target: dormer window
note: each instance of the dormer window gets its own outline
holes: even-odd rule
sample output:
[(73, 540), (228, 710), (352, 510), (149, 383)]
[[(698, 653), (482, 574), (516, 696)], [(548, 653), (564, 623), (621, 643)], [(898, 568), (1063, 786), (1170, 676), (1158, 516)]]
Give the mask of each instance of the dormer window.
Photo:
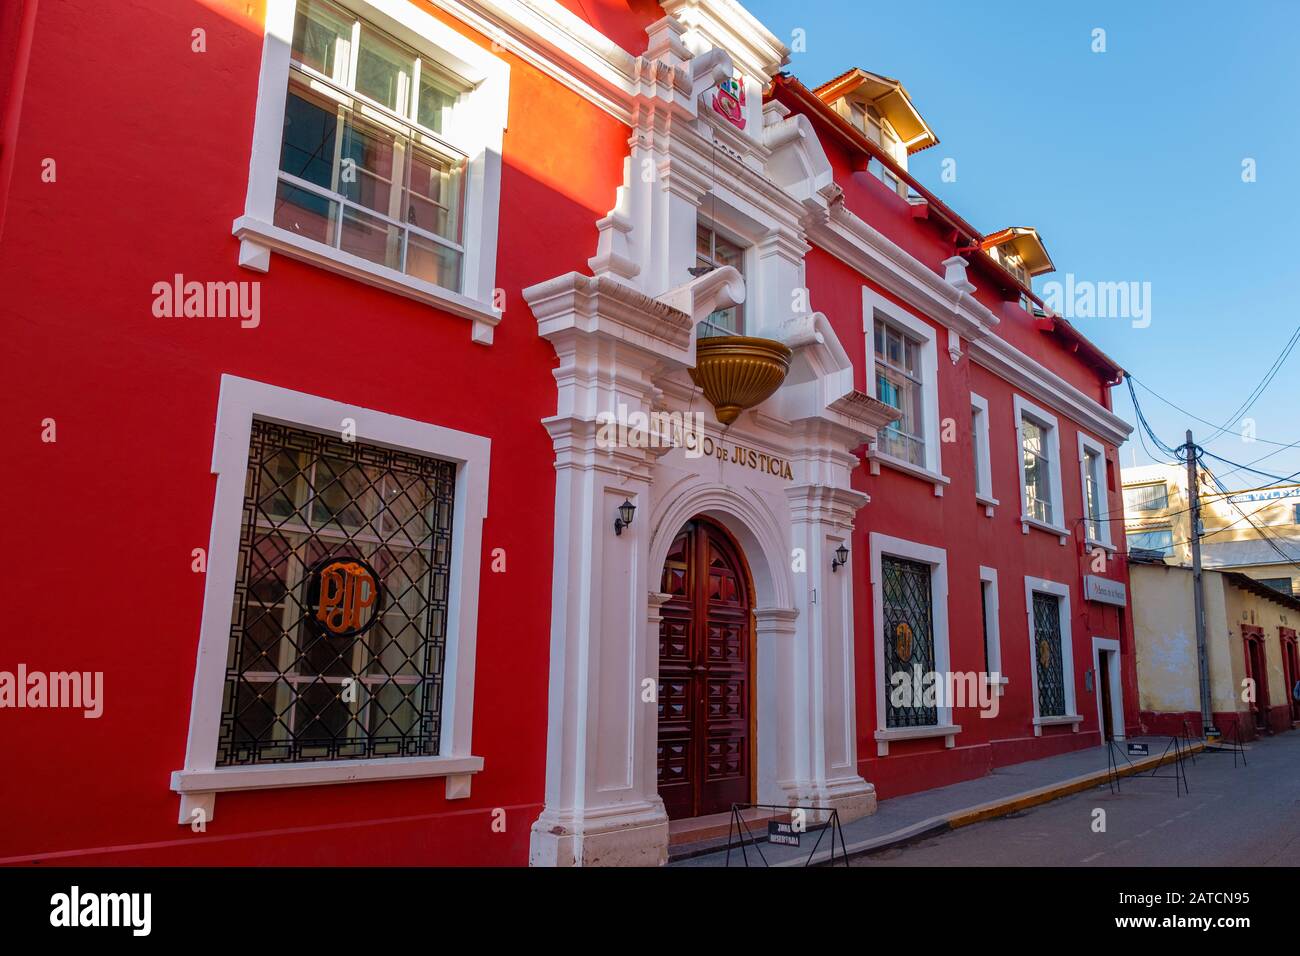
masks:
[(1027, 286), (1030, 284), (1030, 276), (1024, 265), (1021, 257), (1013, 252), (1007, 247), (1000, 247), (998, 251), (1003, 266), (1010, 272), (1023, 284)]
[(1054, 265), (1037, 231), (1030, 227), (1010, 227), (984, 237), (980, 245), (986, 253), (1017, 281), (1022, 288), (1018, 297), (1020, 305), (1028, 312), (1034, 312), (1034, 302), (1023, 290), (1031, 290), (1034, 277), (1054, 270)]
[[(708, 225), (700, 224), (697, 228), (697, 251), (696, 268), (712, 269), (724, 266), (734, 266), (744, 277), (744, 248), (720, 235)], [(743, 306), (738, 305), (712, 312), (700, 325), (698, 335), (702, 337), (744, 335)]]

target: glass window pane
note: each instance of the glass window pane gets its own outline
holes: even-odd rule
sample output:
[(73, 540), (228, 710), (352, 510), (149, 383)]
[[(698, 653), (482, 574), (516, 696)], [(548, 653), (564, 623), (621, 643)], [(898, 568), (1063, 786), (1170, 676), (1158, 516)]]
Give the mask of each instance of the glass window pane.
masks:
[(708, 263), (712, 263), (712, 231), (706, 227), (702, 226), (697, 226), (697, 256), (704, 259)]
[(438, 74), (431, 63), (422, 60), (416, 114), (416, 121), (426, 128), (438, 133), (443, 133), (445, 119), (458, 98), (459, 91)]
[(310, 239), (329, 244), (333, 244), (334, 226), (338, 213), (338, 204), (307, 190), (282, 182), (278, 184), (274, 224)]
[(368, 123), (349, 113), (344, 126), (341, 148), (339, 192), (351, 200), (386, 215), (391, 213), (393, 168), (396, 134), (375, 124)]
[(1142, 549), (1159, 551), (1167, 555), (1172, 553), (1173, 537), (1171, 529), (1161, 529), (1149, 531), (1131, 532), (1126, 535), (1129, 549)]
[(406, 255), (406, 273), (412, 276), (431, 282), (448, 289), (459, 290), (460, 284), (461, 254), (437, 243), (413, 233), (408, 233), (408, 245)]
[(410, 51), (380, 34), (372, 28), (362, 24), (357, 63), (356, 90), (403, 116), (407, 115), (407, 103), (410, 95), (415, 57)]
[(461, 239), (460, 209), (462, 200), (463, 176), (463, 164), (451, 161), (413, 144), (408, 153), (408, 187), (403, 217), (407, 223), (458, 243)]
[(303, 84), (291, 81), (286, 101), (280, 162), (280, 170), (328, 189), (332, 189), (337, 129), (337, 104), (312, 92)]
[(725, 266), (730, 265), (743, 273), (743, 248), (720, 237), (715, 237), (715, 246), (714, 261), (719, 266)]
[(402, 231), (397, 226), (380, 220), (365, 213), (345, 208), (341, 229), (340, 248), (344, 251), (395, 269), (401, 269)]
[(348, 46), (351, 38), (353, 18), (332, 5), (318, 0), (300, 0), (295, 21), (292, 46), (293, 58), (326, 76), (340, 81), (349, 57)]

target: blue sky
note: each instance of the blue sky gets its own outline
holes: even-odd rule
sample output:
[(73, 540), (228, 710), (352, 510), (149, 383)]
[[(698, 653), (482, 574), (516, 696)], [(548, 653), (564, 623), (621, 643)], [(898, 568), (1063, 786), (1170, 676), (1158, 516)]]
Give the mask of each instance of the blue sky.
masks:
[[(1130, 319), (1077, 318), (1074, 324), (1142, 382), (1191, 415), (1222, 424), (1253, 390), (1300, 323), (1300, 269), (1292, 219), (1300, 207), (1299, 56), (1300, 2), (1032, 4), (1019, 17), (970, 0), (868, 5), (837, 0), (746, 0), (746, 6), (789, 46), (797, 28), (806, 32), (806, 52), (793, 54), (788, 70), (813, 87), (855, 65), (901, 80), (941, 143), (912, 157), (911, 171), (966, 219), (985, 233), (1010, 224), (1038, 227), (1063, 279), (1068, 271), (1080, 281), (1150, 283), (1150, 326), (1136, 329)], [(1250, 411), (1257, 439), (1300, 443), (1299, 347)], [(1203, 439), (1214, 430), (1137, 388), (1139, 401), (1157, 436), (1178, 445), (1189, 425)], [(1205, 445), (1210, 452), (1246, 464), (1279, 448), (1243, 440), (1239, 426)], [(1300, 470), (1300, 444), (1258, 463), (1258, 468), (1283, 477)], [(1124, 466), (1151, 461), (1135, 434), (1120, 454)], [(1116, 411), (1135, 423), (1126, 388), (1115, 392)], [(1225, 480), (1233, 488), (1269, 482), (1240, 471)], [(956, 159), (956, 182), (941, 182), (941, 162)], [(1093, 28), (1105, 29), (1106, 53), (1092, 52)], [(1241, 181), (1244, 158), (1255, 159), (1256, 182)], [(1223, 476), (1232, 466), (1209, 462)]]

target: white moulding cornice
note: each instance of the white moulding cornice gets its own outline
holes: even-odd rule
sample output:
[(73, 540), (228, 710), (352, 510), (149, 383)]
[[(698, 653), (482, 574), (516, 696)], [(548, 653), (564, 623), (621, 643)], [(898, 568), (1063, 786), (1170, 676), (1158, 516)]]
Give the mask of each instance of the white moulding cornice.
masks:
[(966, 340), (967, 350), (973, 360), (1044, 403), (1050, 405), (1110, 443), (1121, 445), (1133, 429), (1126, 422), (1055, 373), (996, 335), (997, 316), (962, 289), (956, 288), (837, 202), (826, 222), (810, 224), (809, 238), (819, 246)]
[(734, 0), (662, 0), (661, 5), (666, 14), (679, 20), (687, 29), (688, 36), (693, 34), (713, 45), (728, 49), (746, 71), (768, 79), (789, 61), (790, 50), (746, 9)]
[(969, 341), (968, 348), (972, 360), (1023, 391), (1029, 396), (1060, 411), (1074, 422), (1100, 437), (1103, 441), (1118, 445), (1124, 442), (1132, 430), (1132, 426), (1055, 373), (999, 337), (990, 335)]
[(538, 322), (540, 336), (550, 339), (567, 330), (605, 335), (664, 359), (672, 359), (689, 364), (693, 324), (690, 315), (607, 276), (593, 277), (572, 272), (529, 287), (522, 292)]
[(482, 33), (492, 42), (523, 59), (623, 122), (630, 123), (636, 58), (555, 0), (429, 0), (433, 4)]

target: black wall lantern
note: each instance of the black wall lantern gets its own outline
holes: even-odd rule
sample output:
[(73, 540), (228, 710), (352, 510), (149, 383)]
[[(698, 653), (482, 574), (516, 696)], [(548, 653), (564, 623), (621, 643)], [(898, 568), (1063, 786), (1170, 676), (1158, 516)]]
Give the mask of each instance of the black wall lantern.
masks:
[(832, 569), (833, 573), (837, 571), (839, 567), (846, 565), (849, 556), (849, 552), (846, 545), (842, 544), (835, 550), (835, 555), (832, 561)]
[(629, 499), (625, 499), (624, 503), (618, 507), (618, 516), (615, 521), (614, 526), (616, 535), (621, 535), (623, 529), (632, 523), (636, 509), (634, 504)]

